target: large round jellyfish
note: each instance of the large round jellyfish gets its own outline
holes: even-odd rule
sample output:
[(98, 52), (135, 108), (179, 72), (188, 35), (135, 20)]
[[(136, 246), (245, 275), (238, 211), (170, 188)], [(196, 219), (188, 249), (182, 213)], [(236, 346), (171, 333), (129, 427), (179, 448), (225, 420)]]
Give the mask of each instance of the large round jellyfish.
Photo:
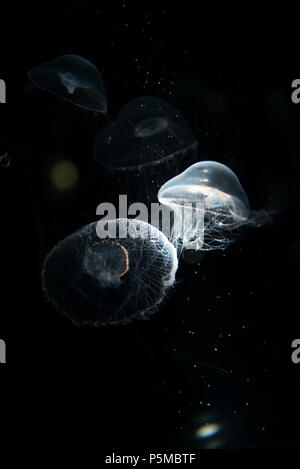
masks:
[(141, 97), (131, 101), (122, 108), (117, 119), (108, 126), (97, 138), (94, 145), (94, 159), (102, 166), (115, 170), (132, 170), (149, 167), (196, 150), (198, 144), (189, 127), (178, 111), (163, 100), (153, 97)]
[(174, 244), (184, 249), (203, 250), (224, 249), (230, 241), (226, 235), (227, 230), (232, 230), (247, 222), (249, 210), (248, 198), (234, 172), (224, 165), (213, 161), (202, 161), (191, 166), (182, 173), (166, 182), (160, 189), (158, 193), (159, 202), (170, 207), (173, 211), (174, 218), (171, 239)]
[(52, 93), (60, 98), (84, 109), (101, 113), (106, 113), (107, 109), (107, 100), (104, 86), (101, 74), (95, 65), (86, 59), (77, 55), (63, 55), (33, 68), (27, 73), (32, 82), (39, 87)]
[(163, 233), (147, 223), (140, 221), (127, 219), (103, 220), (92, 223), (82, 228), (58, 243), (45, 259), (42, 271), (42, 285), (47, 298), (55, 308), (66, 315), (76, 324), (100, 325), (129, 322), (133, 317), (142, 317), (153, 312), (164, 297), (167, 289), (173, 285), (178, 264), (176, 250)]

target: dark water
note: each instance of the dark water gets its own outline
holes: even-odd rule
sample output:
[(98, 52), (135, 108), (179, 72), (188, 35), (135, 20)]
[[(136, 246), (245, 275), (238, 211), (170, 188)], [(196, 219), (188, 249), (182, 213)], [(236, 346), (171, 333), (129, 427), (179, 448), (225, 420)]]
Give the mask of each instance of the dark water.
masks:
[[(116, 1), (113, 5), (92, 6), (88, 1), (47, 5), (28, 2), (13, 13), (10, 32), (20, 37), (7, 57), (3, 56), (1, 73), (8, 83), (7, 106), (1, 109), (1, 153), (9, 152), (10, 167), (0, 167), (1, 186), (1, 285), (0, 336), (7, 343), (7, 364), (0, 367), (2, 440), (16, 446), (127, 448), (205, 448), (297, 447), (298, 439), (300, 366), (291, 362), (291, 342), (300, 336), (298, 299), (300, 244), (298, 229), (299, 185), (299, 108), (291, 102), (291, 83), (300, 73), (295, 53), (296, 22), (288, 11), (247, 8), (229, 9), (198, 5), (197, 9), (159, 3), (150, 5)], [(128, 327), (78, 328), (44, 302), (40, 284), (40, 269), (44, 256), (61, 239), (79, 227), (94, 220), (97, 203), (115, 200), (118, 194), (126, 193), (148, 201), (153, 197), (150, 176), (143, 185), (134, 175), (96, 174), (91, 165), (92, 146), (95, 135), (107, 124), (107, 120), (76, 109), (48, 94), (33, 89), (25, 76), (29, 68), (65, 53), (79, 54), (95, 63), (102, 71), (108, 97), (108, 112), (111, 120), (129, 100), (142, 95), (153, 95), (166, 100), (181, 110), (199, 141), (199, 159), (213, 159), (228, 165), (237, 173), (254, 209), (258, 209), (268, 201), (268, 207), (276, 207), (277, 214), (271, 226), (248, 229), (226, 252), (209, 252), (197, 263), (187, 257), (181, 260), (175, 288), (156, 314), (146, 321), (137, 321)], [(67, 197), (54, 191), (49, 182), (50, 167), (62, 157), (71, 160), (80, 171), (79, 185)], [(179, 168), (172, 166), (156, 171), (151, 176), (161, 183)], [(203, 425), (208, 424), (219, 433), (203, 438)]]

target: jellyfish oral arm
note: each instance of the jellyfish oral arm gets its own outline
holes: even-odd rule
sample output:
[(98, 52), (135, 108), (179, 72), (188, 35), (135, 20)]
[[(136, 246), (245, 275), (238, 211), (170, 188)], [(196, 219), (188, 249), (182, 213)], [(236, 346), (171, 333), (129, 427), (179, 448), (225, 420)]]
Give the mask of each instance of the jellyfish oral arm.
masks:
[(172, 243), (176, 245), (180, 244), (185, 249), (199, 250), (202, 248), (204, 241), (204, 205), (203, 201), (198, 203), (186, 203), (178, 205), (173, 203), (171, 207), (173, 211), (173, 222), (171, 238)]
[(183, 212), (184, 219), (183, 220), (183, 245), (185, 249), (199, 250), (202, 248), (204, 241), (204, 204), (198, 203), (190, 209), (184, 209)]

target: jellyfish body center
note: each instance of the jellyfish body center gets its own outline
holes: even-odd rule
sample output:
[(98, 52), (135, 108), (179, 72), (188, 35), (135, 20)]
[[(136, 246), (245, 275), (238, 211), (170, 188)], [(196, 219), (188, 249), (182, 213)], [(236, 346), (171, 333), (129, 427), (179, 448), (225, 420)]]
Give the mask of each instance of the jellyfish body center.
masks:
[(77, 88), (81, 88), (88, 89), (89, 85), (81, 80), (79, 80), (76, 76), (69, 72), (63, 72), (65, 73), (60, 72), (59, 75), (61, 82), (65, 87), (67, 90), (69, 94), (73, 94), (74, 92)]
[(118, 242), (102, 240), (87, 247), (84, 259), (84, 265), (87, 272), (90, 275), (98, 282), (102, 288), (118, 288), (121, 284), (121, 278), (129, 271), (129, 258), (127, 249)]
[(135, 128), (135, 135), (138, 137), (144, 138), (149, 137), (156, 134), (160, 132), (167, 127), (168, 127), (168, 123), (167, 120), (161, 117), (158, 117), (154, 118), (149, 118), (144, 120), (138, 124)]

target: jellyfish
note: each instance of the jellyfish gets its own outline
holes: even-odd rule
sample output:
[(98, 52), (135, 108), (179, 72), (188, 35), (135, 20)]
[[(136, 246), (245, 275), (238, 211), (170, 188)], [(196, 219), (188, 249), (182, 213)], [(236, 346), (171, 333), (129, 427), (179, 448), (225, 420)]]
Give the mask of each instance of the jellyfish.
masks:
[(191, 166), (182, 173), (166, 182), (160, 189), (158, 193), (158, 199), (161, 204), (171, 207), (174, 217), (171, 237), (171, 241), (181, 250), (185, 249), (200, 250), (225, 249), (230, 241), (228, 233), (247, 223), (249, 215), (249, 204), (247, 196), (234, 172), (223, 164), (213, 161), (202, 161)]
[(100, 72), (95, 65), (86, 59), (77, 55), (69, 55), (60, 56), (52, 60), (32, 68), (28, 73), (30, 80), (37, 86), (52, 93), (60, 98), (84, 109), (100, 113), (106, 113), (107, 109), (107, 100), (102, 77)]
[(58, 243), (46, 257), (42, 269), (42, 284), (47, 300), (59, 311), (66, 315), (77, 325), (87, 325), (96, 326), (110, 324), (128, 323), (135, 317), (143, 318), (154, 312), (165, 297), (167, 290), (175, 283), (175, 276), (178, 264), (176, 250), (163, 233), (147, 223), (136, 219), (125, 219), (107, 220), (103, 219), (85, 226)]
[(163, 100), (153, 97), (140, 97), (131, 101), (122, 108), (117, 119), (110, 124), (97, 138), (94, 145), (94, 159), (101, 166), (117, 171), (138, 170), (160, 164), (178, 157), (183, 157), (190, 152), (195, 152), (198, 143), (188, 125), (179, 112)]

